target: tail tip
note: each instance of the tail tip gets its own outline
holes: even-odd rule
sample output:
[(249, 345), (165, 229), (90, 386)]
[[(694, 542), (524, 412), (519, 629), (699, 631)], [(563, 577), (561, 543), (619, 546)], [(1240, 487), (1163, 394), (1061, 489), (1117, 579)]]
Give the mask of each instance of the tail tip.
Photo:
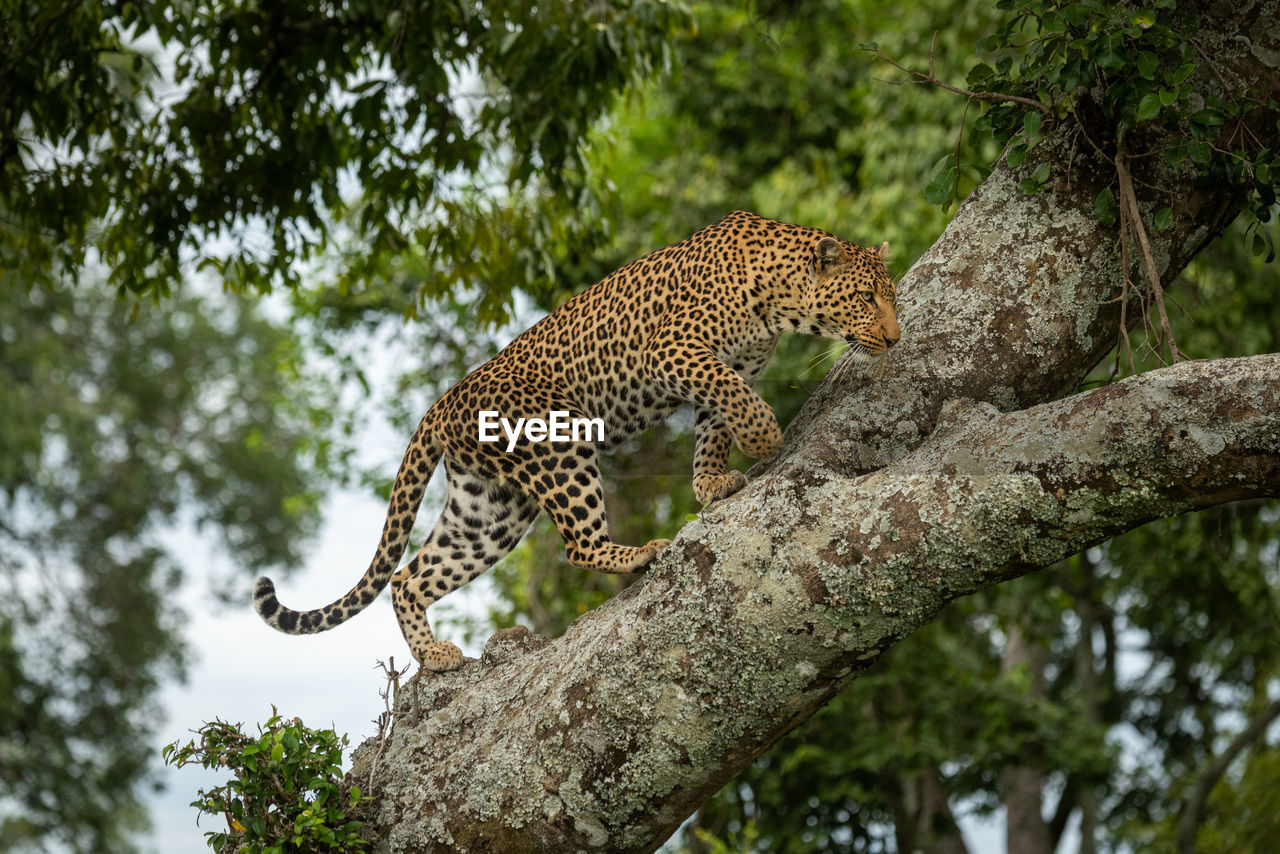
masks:
[(269, 618), (278, 610), (279, 606), (273, 582), (268, 578), (264, 576), (257, 579), (254, 590), (254, 604), (256, 609), (263, 618)]

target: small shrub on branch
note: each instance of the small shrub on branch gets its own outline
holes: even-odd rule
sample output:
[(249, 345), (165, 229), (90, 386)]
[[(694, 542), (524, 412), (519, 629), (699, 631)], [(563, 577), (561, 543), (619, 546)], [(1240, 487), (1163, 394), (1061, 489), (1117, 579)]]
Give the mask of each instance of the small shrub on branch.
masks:
[(165, 763), (179, 767), (198, 763), (206, 768), (227, 768), (235, 775), (226, 784), (200, 792), (191, 805), (203, 813), (224, 818), (227, 831), (205, 833), (208, 845), (220, 854), (284, 854), (288, 852), (360, 852), (368, 849), (358, 832), (363, 822), (348, 819), (347, 810), (369, 800), (355, 785), (344, 797), (341, 787), (342, 771), (340, 765), (347, 739), (330, 729), (312, 730), (296, 718), (286, 722), (273, 707), (271, 719), (259, 725), (256, 737), (244, 733), (239, 725), (214, 720), (195, 732), (200, 737), (183, 746), (177, 741), (163, 748)]

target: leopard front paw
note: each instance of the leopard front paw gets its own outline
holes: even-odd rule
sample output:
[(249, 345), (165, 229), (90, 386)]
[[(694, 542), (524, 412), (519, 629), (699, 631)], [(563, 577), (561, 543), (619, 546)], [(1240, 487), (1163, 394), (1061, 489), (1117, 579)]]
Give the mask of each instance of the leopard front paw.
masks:
[(719, 474), (702, 474), (695, 476), (693, 485), (696, 499), (699, 503), (704, 505), (713, 501), (729, 497), (744, 487), (748, 481), (742, 472), (734, 470)]

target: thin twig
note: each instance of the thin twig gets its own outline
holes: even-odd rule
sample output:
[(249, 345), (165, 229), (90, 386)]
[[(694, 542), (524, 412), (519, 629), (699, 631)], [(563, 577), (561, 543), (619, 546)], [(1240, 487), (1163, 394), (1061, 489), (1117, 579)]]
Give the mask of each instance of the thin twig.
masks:
[(1074, 176), (1074, 161), (1078, 147), (1079, 137), (1078, 128), (1077, 131), (1070, 134), (1071, 146), (1067, 159), (1066, 174), (1066, 188), (1069, 192), (1072, 187)]
[(1078, 111), (1072, 110), (1071, 115), (1075, 120), (1080, 132), (1099, 156), (1108, 162), (1114, 163), (1113, 158), (1108, 155), (1092, 138), (1089, 134), (1083, 122), (1080, 118)]
[(964, 109), (960, 120), (954, 156), (956, 169), (956, 180), (952, 191), (958, 193), (959, 187), (961, 163), (961, 153), (965, 121), (967, 117), (967, 112), (972, 102), (971, 98), (966, 100)]
[(379, 693), (384, 700), (384, 711), (373, 721), (378, 727), (378, 748), (372, 760), (366, 792), (371, 795), (378, 764), (393, 731), (395, 708), (400, 686), (399, 679), (408, 671), (410, 666), (396, 670), (393, 655), (386, 663), (377, 661), (377, 666), (381, 667), (387, 680), (387, 684)]
[(1131, 343), (1127, 327), (1127, 307), (1129, 283), (1129, 270), (1128, 251), (1124, 218), (1122, 210), (1120, 236), (1122, 263), (1122, 289), (1120, 300), (1119, 339), (1117, 344), (1116, 363), (1112, 376), (1118, 376), (1120, 368), (1121, 352), (1122, 343), (1128, 358), (1131, 373), (1136, 373)]
[(977, 92), (955, 86), (937, 79), (934, 73), (934, 49), (938, 32), (936, 30), (931, 41), (929, 56), (929, 69), (927, 73), (907, 68), (880, 51), (874, 51), (875, 57), (908, 74), (915, 83), (933, 85), (954, 93), (964, 95), (971, 99), (1008, 101), (1022, 104), (1038, 109), (1050, 122), (1055, 118), (1051, 107), (1035, 99), (1015, 95), (985, 91)]

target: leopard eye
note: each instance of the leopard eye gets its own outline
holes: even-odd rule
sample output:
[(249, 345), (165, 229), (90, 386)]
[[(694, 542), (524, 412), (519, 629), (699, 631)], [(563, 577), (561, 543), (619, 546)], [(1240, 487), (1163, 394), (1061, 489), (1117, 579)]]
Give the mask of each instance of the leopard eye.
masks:
[(859, 294), (867, 303), (874, 305), (875, 301), (874, 293), (871, 291), (860, 291)]

